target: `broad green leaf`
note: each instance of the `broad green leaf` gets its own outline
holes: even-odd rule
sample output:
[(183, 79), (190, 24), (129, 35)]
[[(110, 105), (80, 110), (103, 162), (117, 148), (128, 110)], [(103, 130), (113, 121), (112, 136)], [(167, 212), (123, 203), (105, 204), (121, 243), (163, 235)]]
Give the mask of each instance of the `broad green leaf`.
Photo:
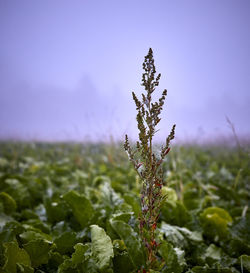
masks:
[(160, 231), (164, 233), (165, 236), (167, 241), (172, 243), (172, 244), (183, 248), (187, 246), (188, 245), (187, 241), (184, 236), (178, 229), (178, 227), (167, 224), (163, 222), (162, 222), (161, 226)]
[(186, 238), (194, 242), (201, 242), (203, 241), (202, 234), (201, 232), (195, 231), (190, 231), (190, 230), (186, 228), (176, 227), (176, 229), (182, 233)]
[(57, 272), (60, 273), (72, 273), (77, 272), (71, 259), (67, 258), (69, 259), (65, 259), (62, 264), (59, 265), (58, 270)]
[(50, 198), (46, 198), (44, 204), (45, 202), (46, 214), (49, 222), (54, 223), (61, 221), (65, 219), (67, 214), (69, 210), (67, 207), (66, 203), (61, 201), (57, 202), (53, 202)]
[(132, 272), (134, 267), (134, 266), (129, 256), (128, 252), (124, 252), (124, 251), (116, 255), (115, 256), (113, 261), (114, 267), (114, 272), (117, 273), (125, 273)]
[[(81, 273), (100, 273), (100, 271), (97, 266), (95, 260), (91, 258), (88, 259), (81, 265), (80, 270)], [(106, 269), (106, 271), (102, 273), (113, 273), (112, 269), (110, 270), (111, 269)], [(69, 272), (64, 272), (67, 273)]]
[(23, 223), (25, 227), (27, 225), (31, 226), (31, 230), (34, 227), (35, 230), (39, 230), (39, 232), (43, 232), (45, 234), (49, 234), (50, 232), (50, 226), (44, 222), (39, 219), (30, 219), (28, 220), (24, 222)]
[(238, 263), (239, 265), (244, 267), (244, 268), (250, 272), (250, 256), (246, 255), (241, 255), (238, 259)]
[(139, 197), (133, 194), (129, 193), (125, 193), (123, 196), (124, 199), (127, 204), (131, 205), (136, 216), (138, 216), (141, 210), (139, 201)]
[(52, 237), (49, 235), (39, 231), (37, 231), (30, 230), (25, 232), (21, 234), (20, 233), (20, 237), (23, 243), (26, 243), (32, 240), (42, 239), (43, 240), (47, 241), (48, 243), (52, 243)]
[(110, 183), (109, 182), (105, 182), (99, 186), (99, 194), (100, 192), (101, 201), (104, 205), (112, 207), (116, 206), (124, 202), (119, 196), (113, 189), (110, 185)]
[(185, 251), (180, 249), (180, 248), (175, 247), (174, 249), (177, 256), (178, 263), (182, 268), (186, 266), (185, 253)]
[(217, 235), (221, 238), (225, 238), (226, 237), (228, 233), (228, 229), (227, 227), (229, 223), (232, 223), (232, 219), (228, 212), (225, 210), (221, 208), (217, 207), (210, 207), (206, 209), (201, 213), (200, 217), (204, 230), (204, 232), (208, 237), (213, 238)]
[(124, 221), (124, 222), (128, 223), (131, 218), (131, 217), (133, 214), (133, 212), (129, 212), (125, 213), (121, 212), (122, 213), (118, 213), (112, 214), (112, 219), (113, 221), (118, 220)]
[(184, 185), (183, 194), (183, 200), (185, 207), (189, 210), (197, 209), (198, 208), (200, 204), (199, 193), (199, 188), (198, 188), (196, 183), (190, 182), (188, 182), (188, 183)]
[(95, 258), (97, 267), (102, 271), (106, 269), (110, 266), (110, 261), (114, 256), (113, 247), (112, 242), (110, 238), (103, 229), (96, 225), (92, 225), (91, 228), (91, 235), (92, 247), (91, 245), (92, 253), (93, 257)]
[(77, 243), (74, 247), (75, 251), (72, 255), (72, 261), (74, 264), (78, 264), (83, 262), (85, 260), (85, 256), (84, 256), (86, 252), (89, 248), (89, 246), (88, 245), (84, 245), (81, 243)]
[(49, 255), (49, 251), (51, 247), (52, 244), (50, 242), (40, 239), (36, 239), (38, 240), (33, 240), (24, 245), (24, 249), (26, 250), (30, 257), (32, 266), (35, 267), (37, 267), (41, 265), (41, 264), (45, 264), (48, 263)]
[(4, 212), (7, 214), (11, 214), (15, 211), (17, 206), (16, 207), (16, 202), (9, 194), (5, 192), (1, 192), (0, 195), (0, 203), (2, 203), (4, 208)]
[(15, 178), (9, 178), (5, 180), (6, 185), (8, 185), (8, 187), (6, 191), (15, 201), (17, 204), (17, 206), (22, 208), (31, 206), (31, 198), (28, 190), (26, 185), (20, 181), (18, 181), (22, 178), (17, 179)]
[(211, 264), (216, 261), (220, 261), (222, 256), (222, 249), (218, 247), (213, 244), (210, 244), (205, 253), (206, 261), (207, 259), (208, 264)]
[(246, 217), (243, 217), (237, 220), (231, 228), (230, 226), (230, 234), (231, 238), (229, 244), (226, 245), (227, 249), (228, 248), (227, 252), (229, 251), (232, 255), (237, 256), (239, 256), (245, 254), (250, 254), (250, 234), (249, 230), (250, 222), (250, 215), (248, 214), (247, 213)]
[(96, 187), (103, 183), (108, 183), (109, 185), (110, 181), (110, 178), (108, 176), (102, 175), (98, 175), (100, 176), (96, 176), (93, 181), (93, 185)]
[(60, 267), (58, 266), (63, 263), (64, 259), (63, 255), (59, 254), (61, 253), (55, 252), (53, 250), (53, 248), (52, 248), (49, 253), (49, 266), (52, 268), (58, 269), (56, 268)]
[[(58, 273), (68, 273), (72, 272), (73, 273), (77, 272), (86, 273), (97, 273), (101, 272), (99, 271), (95, 261), (94, 260), (91, 255), (91, 248), (90, 243), (84, 245), (80, 243), (79, 243), (74, 246), (75, 251), (72, 255), (71, 259), (66, 256), (65, 257), (64, 261), (59, 265), (58, 269)], [(106, 268), (105, 273), (106, 273), (110, 272)]]
[(63, 199), (68, 203), (72, 210), (75, 217), (82, 227), (83, 228), (87, 226), (94, 213), (94, 210), (92, 205), (90, 201), (84, 196), (74, 191), (70, 191), (63, 196)]
[(133, 263), (136, 267), (143, 265), (145, 262), (145, 258), (142, 245), (141, 244), (139, 240), (138, 241), (139, 236), (132, 228), (132, 227), (122, 221), (114, 221), (110, 220), (112, 227), (119, 236), (124, 242), (127, 248), (128, 253)]
[(57, 247), (57, 251), (62, 254), (67, 254), (65, 253), (71, 252), (73, 251), (73, 247), (76, 243), (77, 242), (76, 233), (72, 231), (68, 231), (70, 232), (65, 232), (63, 233), (54, 240), (54, 244), (55, 243)]
[(23, 264), (17, 263), (17, 272), (19, 273), (23, 272), (21, 273), (33, 273), (34, 271), (35, 270), (31, 267)]
[(162, 186), (162, 192), (163, 196), (166, 196), (167, 200), (172, 202), (176, 202), (178, 199), (177, 195), (175, 190), (169, 187), (164, 186), (163, 188)]
[(9, 222), (13, 221), (13, 218), (12, 217), (7, 215), (3, 213), (0, 213), (0, 228), (4, 227)]
[(186, 264), (185, 262), (184, 255), (184, 251), (181, 250), (177, 248), (173, 248), (172, 244), (169, 243), (165, 241), (162, 241), (160, 246), (159, 251), (160, 255), (161, 255), (165, 262), (165, 266), (163, 268), (162, 272), (165, 273), (173, 273), (171, 272), (177, 273), (181, 273)]
[(168, 200), (164, 202), (161, 209), (162, 216), (161, 216), (163, 220), (164, 221), (170, 224), (174, 225), (183, 226), (187, 223), (189, 222), (190, 218), (191, 218), (189, 213), (185, 207), (181, 202), (177, 200), (176, 202), (170, 201), (168, 201)]
[(4, 252), (5, 259), (5, 263), (3, 269), (8, 273), (16, 273), (17, 271), (16, 269), (17, 263), (22, 264), (27, 266), (31, 266), (31, 263), (30, 258), (27, 252), (23, 249), (19, 248), (17, 242), (7, 242), (9, 243), (4, 243), (5, 253)]

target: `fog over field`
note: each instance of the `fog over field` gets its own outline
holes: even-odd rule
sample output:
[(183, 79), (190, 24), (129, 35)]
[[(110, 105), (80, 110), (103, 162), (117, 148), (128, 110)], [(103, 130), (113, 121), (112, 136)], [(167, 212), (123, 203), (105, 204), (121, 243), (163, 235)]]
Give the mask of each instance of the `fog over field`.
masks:
[(165, 88), (169, 90), (159, 129), (158, 139), (163, 139), (168, 133), (173, 123), (177, 123), (176, 132), (176, 140), (195, 139), (204, 139), (233, 135), (226, 120), (226, 115), (234, 124), (238, 136), (248, 136), (250, 132), (249, 118), (250, 114), (250, 56), (249, 52), (250, 44), (249, 28), (250, 24), (250, 4), (249, 0), (191, 1), (111, 1), (62, 1), (0, 0), (0, 139), (42, 140), (107, 140), (111, 137), (118, 140), (123, 138), (125, 132), (135, 139), (137, 132), (135, 117), (136, 113), (131, 94), (132, 90), (139, 95), (143, 90), (140, 85), (142, 70), (142, 63), (149, 47), (153, 48), (156, 68), (162, 75), (157, 95)]

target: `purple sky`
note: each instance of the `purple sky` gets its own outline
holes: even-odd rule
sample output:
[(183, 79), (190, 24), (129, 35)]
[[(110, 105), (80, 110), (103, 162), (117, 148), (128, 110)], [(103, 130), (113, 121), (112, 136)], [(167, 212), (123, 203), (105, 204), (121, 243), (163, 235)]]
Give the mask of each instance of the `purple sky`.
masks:
[(73, 139), (82, 140), (87, 138), (104, 139), (112, 135), (117, 139), (122, 138), (125, 132), (132, 136), (136, 136), (135, 109), (131, 96), (131, 91), (135, 91), (138, 95), (143, 91), (140, 85), (143, 60), (150, 46), (153, 49), (157, 71), (162, 73), (161, 83), (157, 94), (168, 88), (168, 95), (160, 126), (159, 138), (165, 137), (173, 123), (177, 123), (176, 134), (178, 139), (207, 137), (211, 135), (231, 134), (225, 116), (229, 117), (234, 124), (239, 135), (250, 134), (250, 0), (187, 0), (126, 1), (64, 0), (0, 0), (0, 138), (42, 139), (51, 140)]

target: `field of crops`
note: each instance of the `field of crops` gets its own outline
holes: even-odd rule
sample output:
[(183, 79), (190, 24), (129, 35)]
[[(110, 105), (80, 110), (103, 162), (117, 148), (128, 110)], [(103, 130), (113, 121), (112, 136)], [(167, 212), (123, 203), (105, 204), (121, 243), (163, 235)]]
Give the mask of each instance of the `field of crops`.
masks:
[[(85, 272), (122, 273), (137, 272), (145, 262), (145, 251), (140, 241), (137, 218), (140, 213), (140, 182), (121, 145), (67, 144), (36, 144), (0, 143), (0, 272), (12, 273), (17, 272), (66, 272)], [(163, 192), (167, 194), (167, 198), (162, 205), (160, 218), (156, 229), (159, 246), (158, 256), (161, 267), (158, 272), (175, 273), (188, 272), (221, 273), (234, 272), (245, 273), (250, 272), (250, 163), (248, 150), (214, 147), (173, 147), (163, 165), (165, 181)]]

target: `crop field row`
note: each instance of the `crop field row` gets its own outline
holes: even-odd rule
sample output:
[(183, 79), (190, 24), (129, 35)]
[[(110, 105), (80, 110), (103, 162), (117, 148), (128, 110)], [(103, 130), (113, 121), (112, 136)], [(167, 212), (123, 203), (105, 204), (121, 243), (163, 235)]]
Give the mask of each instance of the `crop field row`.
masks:
[[(0, 272), (11, 273), (20, 272), (57, 273), (84, 272), (123, 273), (138, 272), (145, 263), (145, 250), (140, 239), (138, 217), (141, 213), (140, 198), (141, 183), (137, 174), (129, 161), (121, 145), (95, 144), (56, 144), (34, 143), (0, 143)], [(162, 190), (166, 197), (162, 202), (160, 217), (156, 229), (156, 239), (159, 246), (157, 254), (159, 269), (150, 272), (180, 273), (184, 272), (195, 273), (231, 273), (250, 273), (250, 166), (249, 153), (246, 149), (188, 146), (175, 146), (163, 164), (164, 185)]]

